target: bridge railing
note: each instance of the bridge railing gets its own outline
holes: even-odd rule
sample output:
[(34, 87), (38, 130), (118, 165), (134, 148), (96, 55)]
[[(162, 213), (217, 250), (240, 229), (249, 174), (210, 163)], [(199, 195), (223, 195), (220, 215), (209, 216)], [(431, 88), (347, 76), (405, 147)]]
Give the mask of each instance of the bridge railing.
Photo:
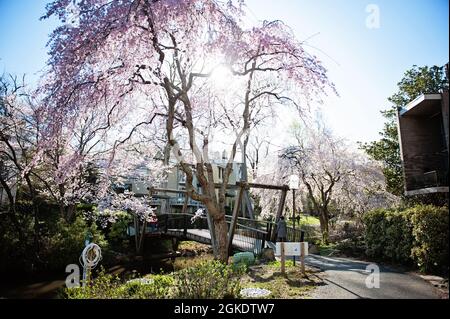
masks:
[(168, 229), (177, 229), (181, 230), (194, 229), (208, 229), (207, 217), (201, 217), (193, 219), (194, 215), (186, 213), (175, 213), (173, 214), (162, 214), (158, 215), (158, 229), (163, 232), (167, 232)]
[[(251, 251), (257, 254), (265, 247), (265, 243), (271, 240), (273, 233), (276, 232), (276, 225), (273, 221), (255, 220), (242, 217), (238, 217), (235, 225), (234, 238), (240, 249)], [(164, 214), (158, 215), (158, 230), (162, 232), (166, 232), (170, 229), (182, 230), (186, 237), (188, 229), (209, 229), (208, 224), (207, 217), (203, 216), (194, 218), (195, 214), (183, 213), (176, 213), (172, 214)], [(287, 228), (287, 241), (301, 241), (302, 232), (301, 229), (296, 228), (295, 230), (289, 226)], [(232, 221), (232, 216), (226, 215), (226, 222), (230, 228)]]

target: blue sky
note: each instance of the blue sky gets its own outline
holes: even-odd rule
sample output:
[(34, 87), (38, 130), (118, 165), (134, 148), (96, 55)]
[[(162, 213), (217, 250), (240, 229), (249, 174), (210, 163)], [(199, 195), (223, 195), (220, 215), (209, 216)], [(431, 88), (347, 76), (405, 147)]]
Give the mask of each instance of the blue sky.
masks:
[[(323, 106), (324, 117), (336, 133), (353, 141), (367, 141), (376, 139), (383, 125), (383, 120), (379, 111), (390, 106), (386, 98), (396, 91), (396, 84), (402, 77), (403, 73), (413, 65), (442, 65), (449, 61), (449, 31), (448, 0), (301, 0), (246, 0), (250, 12), (247, 17), (253, 21), (279, 19), (289, 25), (300, 40), (304, 40), (310, 37), (305, 48), (320, 58), (329, 70), (329, 76), (336, 86), (341, 97), (328, 96)], [(29, 80), (36, 81), (37, 73), (44, 67), (47, 56), (45, 47), (49, 34), (56, 25), (55, 21), (39, 21), (39, 17), (44, 13), (45, 0), (0, 0), (0, 71), (18, 74), (26, 73)], [(366, 7), (369, 3), (377, 5), (380, 11), (380, 29), (370, 29), (366, 27)]]

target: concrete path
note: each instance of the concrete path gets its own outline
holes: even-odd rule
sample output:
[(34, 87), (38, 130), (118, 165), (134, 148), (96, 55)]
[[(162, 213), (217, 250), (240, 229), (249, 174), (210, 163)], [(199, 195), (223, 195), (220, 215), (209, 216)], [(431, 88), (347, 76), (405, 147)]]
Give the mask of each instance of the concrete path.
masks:
[(305, 260), (306, 264), (311, 267), (318, 268), (323, 271), (316, 273), (323, 281), (323, 285), (319, 286), (310, 296), (315, 299), (353, 299), (358, 298), (381, 299), (435, 299), (440, 298), (437, 289), (417, 275), (402, 272), (382, 265), (378, 265), (380, 269), (380, 288), (370, 288), (366, 287), (366, 279), (372, 272), (366, 269), (369, 263), (347, 258), (327, 257), (316, 255), (308, 255)]

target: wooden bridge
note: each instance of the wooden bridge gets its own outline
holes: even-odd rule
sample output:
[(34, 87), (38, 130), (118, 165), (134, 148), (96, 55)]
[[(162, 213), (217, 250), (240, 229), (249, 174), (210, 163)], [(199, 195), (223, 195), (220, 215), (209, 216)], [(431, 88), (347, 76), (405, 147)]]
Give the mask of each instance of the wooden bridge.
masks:
[[(253, 213), (253, 209), (248, 191), (251, 188), (260, 188), (281, 191), (275, 218), (276, 222), (283, 215), (287, 192), (290, 188), (286, 185), (270, 185), (242, 182), (238, 182), (234, 185), (228, 185), (227, 188), (232, 189), (237, 189), (237, 197), (231, 216), (226, 215), (226, 220), (228, 227), (228, 242), (227, 244), (230, 254), (233, 248), (242, 251), (248, 251), (258, 254), (266, 247), (274, 247), (274, 243), (276, 239), (276, 223), (269, 221), (255, 220)], [(184, 195), (185, 201), (183, 207), (182, 213), (170, 213), (166, 212), (158, 216), (158, 222), (157, 229), (152, 229), (148, 232), (147, 221), (141, 223), (135, 215), (134, 222), (135, 235), (136, 249), (137, 253), (142, 252), (143, 242), (145, 236), (161, 235), (166, 235), (184, 240), (191, 240), (212, 245), (214, 252), (218, 246), (215, 238), (214, 225), (209, 215), (201, 216), (196, 216), (186, 212), (188, 196), (187, 192), (183, 190), (149, 188), (150, 196), (157, 197), (159, 192), (168, 193), (180, 193)], [(287, 241), (298, 241), (303, 240), (302, 231), (293, 227), (287, 227)], [(215, 188), (222, 187), (222, 184), (215, 184)], [(245, 211), (248, 211), (248, 218), (245, 217)], [(243, 214), (239, 218), (239, 212)]]
[[(262, 249), (266, 247), (275, 247), (274, 238), (276, 238), (276, 223), (269, 221), (264, 221), (238, 217), (234, 222), (232, 216), (226, 215), (226, 221), (228, 225), (228, 238), (229, 240), (228, 247), (241, 251), (248, 251), (257, 254), (261, 253)], [(165, 235), (177, 238), (181, 240), (190, 240), (214, 246), (211, 237), (211, 222), (207, 216), (195, 217), (195, 214), (183, 213), (175, 213), (171, 214), (164, 214), (158, 215), (158, 222), (156, 230), (147, 226), (145, 232), (145, 236), (152, 236)], [(291, 227), (287, 227), (287, 241), (299, 241), (302, 235), (300, 229), (295, 229)]]

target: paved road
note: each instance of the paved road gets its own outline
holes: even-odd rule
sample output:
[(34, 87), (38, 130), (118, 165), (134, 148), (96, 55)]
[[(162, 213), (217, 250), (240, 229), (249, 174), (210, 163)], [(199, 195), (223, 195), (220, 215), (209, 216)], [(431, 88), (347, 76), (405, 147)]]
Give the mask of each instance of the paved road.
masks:
[(305, 260), (307, 265), (319, 268), (323, 271), (316, 274), (323, 279), (323, 285), (318, 287), (312, 294), (311, 297), (317, 299), (353, 299), (358, 298), (381, 299), (432, 299), (439, 298), (438, 292), (432, 285), (416, 275), (401, 272), (390, 267), (379, 265), (380, 269), (380, 287), (370, 289), (366, 287), (366, 278), (372, 273), (366, 267), (369, 263), (346, 258), (329, 257), (325, 257), (317, 255), (308, 255)]

